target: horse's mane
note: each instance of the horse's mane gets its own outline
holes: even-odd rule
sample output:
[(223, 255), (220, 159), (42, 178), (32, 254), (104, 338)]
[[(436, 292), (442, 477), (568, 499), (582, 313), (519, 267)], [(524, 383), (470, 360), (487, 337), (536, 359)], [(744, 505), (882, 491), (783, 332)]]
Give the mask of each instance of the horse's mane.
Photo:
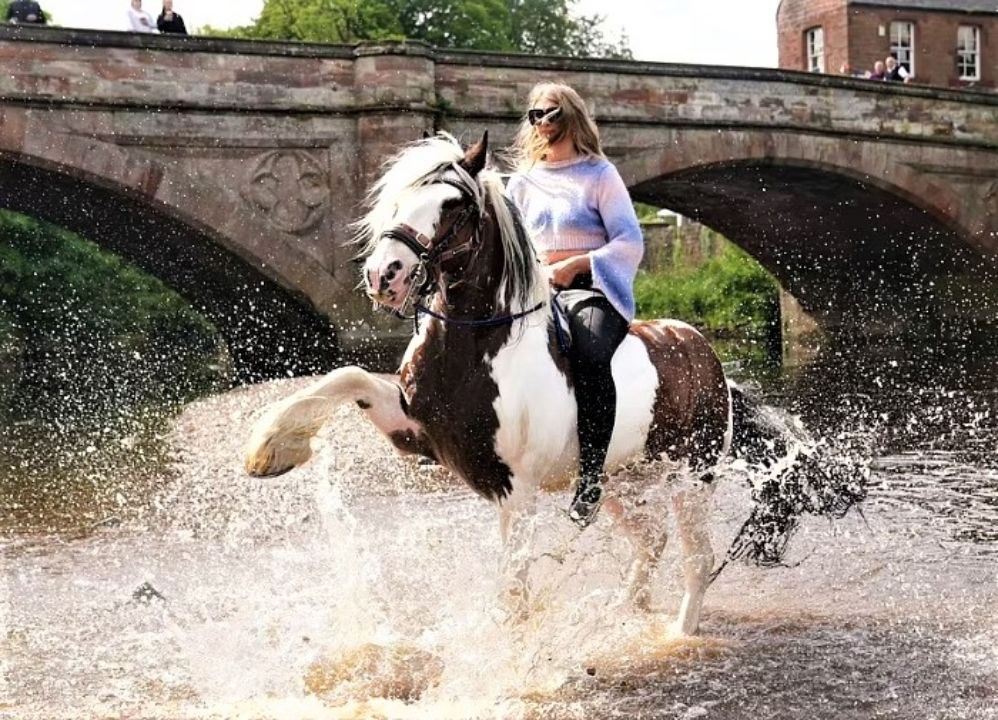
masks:
[(449, 134), (442, 133), (410, 144), (385, 163), (385, 171), (368, 192), (366, 200), (370, 211), (355, 224), (356, 240), (364, 245), (363, 255), (370, 254), (391, 222), (399, 199), (405, 194), (439, 180), (442, 175), (450, 171), (476, 201), (480, 213), (490, 206), (496, 220), (503, 253), (503, 274), (498, 287), (496, 308), (504, 307), (511, 312), (519, 312), (546, 301), (548, 297), (547, 284), (543, 281), (533, 245), (517, 212), (506, 197), (500, 174), (490, 169), (483, 170), (474, 179), (459, 163), (464, 157), (464, 152), (457, 140)]

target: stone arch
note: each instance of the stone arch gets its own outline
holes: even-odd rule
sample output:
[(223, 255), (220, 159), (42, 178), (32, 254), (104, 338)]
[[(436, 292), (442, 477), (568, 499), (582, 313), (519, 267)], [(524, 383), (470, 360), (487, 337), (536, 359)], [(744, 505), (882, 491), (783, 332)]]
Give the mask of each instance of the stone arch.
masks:
[(958, 188), (928, 178), (914, 167), (920, 153), (916, 146), (897, 144), (892, 151), (885, 151), (885, 143), (848, 138), (765, 131), (719, 129), (715, 130), (672, 130), (667, 132), (668, 144), (647, 151), (631, 155), (617, 164), (628, 187), (638, 186), (650, 179), (696, 169), (736, 164), (771, 163), (810, 168), (832, 173), (874, 186), (919, 208), (973, 244), (980, 231), (960, 214), (965, 204)]
[(0, 157), (0, 205), (70, 229), (161, 279), (213, 321), (228, 344), (237, 379), (243, 382), (326, 370), (335, 359), (336, 345), (332, 328), (301, 293), (288, 290), (271, 264), (250, 256), (213, 227), (210, 220), (174, 201), (192, 188), (205, 186), (159, 162), (95, 140), (47, 133), (15, 151), (7, 150)]
[(668, 144), (624, 159), (618, 166), (635, 199), (670, 208), (716, 229), (758, 258), (804, 306), (830, 327), (854, 317), (897, 325), (899, 314), (937, 315), (950, 298), (941, 298), (938, 280), (982, 273), (987, 250), (959, 215), (960, 202), (954, 189), (936, 185), (915, 170), (910, 146), (885, 151), (884, 145), (848, 139), (741, 131), (678, 130), (667, 133)]

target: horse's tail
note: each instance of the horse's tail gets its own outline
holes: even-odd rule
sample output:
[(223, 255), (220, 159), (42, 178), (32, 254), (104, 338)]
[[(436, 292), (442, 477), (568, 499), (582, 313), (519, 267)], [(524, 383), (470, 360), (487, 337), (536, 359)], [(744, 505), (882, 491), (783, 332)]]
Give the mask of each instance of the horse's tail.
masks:
[(831, 456), (823, 445), (811, 441), (804, 430), (787, 417), (766, 406), (741, 387), (729, 383), (732, 406), (732, 439), (730, 457), (745, 464), (752, 487), (752, 510), (729, 549), (724, 562), (743, 559), (761, 566), (773, 566), (781, 563), (788, 544), (804, 513), (839, 518), (845, 515), (853, 505), (865, 498), (867, 475), (865, 465), (859, 469), (853, 464)]

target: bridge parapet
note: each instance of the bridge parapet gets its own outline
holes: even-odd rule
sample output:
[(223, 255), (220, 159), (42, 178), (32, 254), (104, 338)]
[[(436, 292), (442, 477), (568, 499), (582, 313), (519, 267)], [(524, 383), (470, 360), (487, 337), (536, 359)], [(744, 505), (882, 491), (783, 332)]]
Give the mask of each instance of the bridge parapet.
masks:
[[(893, 232), (855, 238), (879, 207), (906, 215), (895, 223), (909, 232), (926, 222), (989, 262), (998, 256), (998, 94), (883, 83), (778, 70), (524, 56), (436, 49), (417, 43), (347, 46), (160, 36), (50, 28), (0, 27), (0, 152), (5, 162), (34, 168), (147, 205), (233, 257), (294, 300), (334, 320), (341, 342), (392, 332), (392, 325), (370, 321), (368, 307), (356, 294), (349, 225), (359, 214), (362, 195), (383, 159), (424, 130), (447, 129), (470, 140), (488, 127), (497, 146), (511, 140), (528, 91), (538, 79), (557, 78), (576, 86), (595, 109), (607, 147), (636, 197), (678, 209), (726, 232), (772, 268), (808, 305), (807, 283), (792, 284), (815, 256), (790, 251), (798, 238), (787, 229), (806, 216), (806, 231), (841, 251), (850, 244), (901, 247)], [(78, 212), (59, 211), (57, 220), (89, 230), (82, 205)], [(160, 271), (191, 297), (203, 290), (182, 284), (189, 271)], [(142, 246), (119, 241), (105, 240), (135, 260), (143, 261)], [(845, 252), (840, 266), (847, 269), (856, 258)], [(825, 291), (813, 295), (817, 304), (828, 301)], [(120, 226), (107, 236), (128, 233)]]

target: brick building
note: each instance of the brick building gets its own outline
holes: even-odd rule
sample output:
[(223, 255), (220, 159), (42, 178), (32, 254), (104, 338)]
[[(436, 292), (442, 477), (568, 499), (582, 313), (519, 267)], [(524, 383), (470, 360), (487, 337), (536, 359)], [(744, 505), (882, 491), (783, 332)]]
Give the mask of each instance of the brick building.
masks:
[(780, 68), (836, 73), (845, 65), (859, 72), (872, 69), (874, 62), (893, 54), (912, 75), (914, 82), (947, 86), (998, 89), (998, 0), (782, 0), (777, 11)]

